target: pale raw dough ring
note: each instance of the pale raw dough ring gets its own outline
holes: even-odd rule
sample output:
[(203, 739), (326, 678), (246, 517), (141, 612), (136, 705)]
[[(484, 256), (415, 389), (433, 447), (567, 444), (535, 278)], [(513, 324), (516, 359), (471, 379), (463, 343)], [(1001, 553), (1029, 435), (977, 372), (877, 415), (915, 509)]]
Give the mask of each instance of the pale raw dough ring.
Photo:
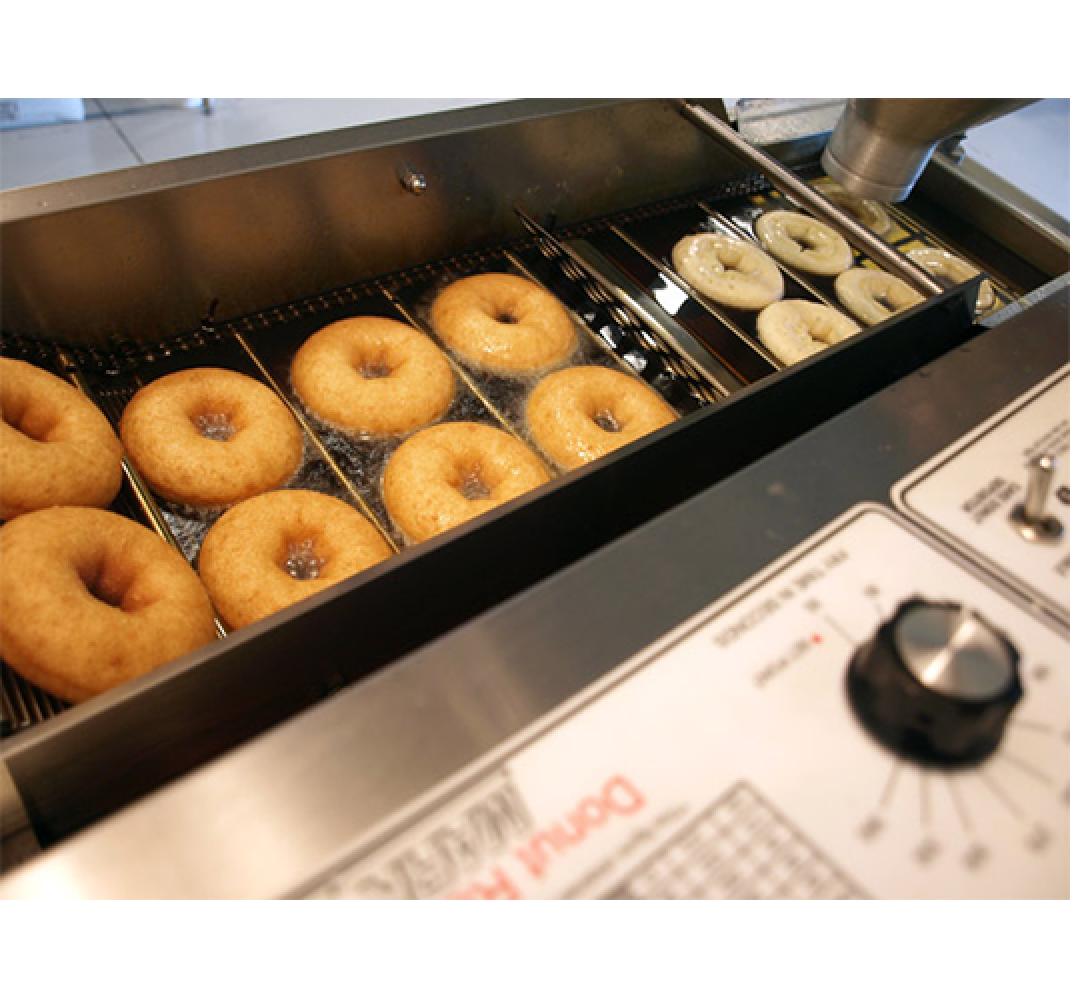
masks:
[(199, 574), (223, 621), (231, 628), (243, 628), (388, 558), (393, 551), (380, 533), (362, 514), (341, 500), (312, 491), (294, 489), (269, 492), (246, 500), (227, 511), (206, 533), (198, 558)]
[(221, 508), (283, 485), (295, 474), (303, 455), (303, 436), (290, 410), (269, 388), (251, 378), (230, 370), (202, 368), (178, 372), (156, 380), (139, 390), (125, 408), (120, 423), (120, 436), (132, 461), (154, 491), (166, 499), (202, 508)]
[(122, 479), (122, 448), (108, 420), (84, 394), (67, 382), (31, 364), (0, 357), (0, 519), (8, 520), (28, 512), (53, 506), (109, 507), (119, 491)]
[(761, 341), (784, 365), (791, 365), (844, 340), (860, 331), (860, 327), (846, 316), (823, 304), (802, 300), (785, 300), (773, 304), (762, 311), (757, 320), (757, 331)]
[(553, 373), (542, 379), (534, 389), (526, 405), (526, 419), (534, 441), (550, 459), (563, 469), (573, 469), (595, 460), (672, 422), (677, 416), (657, 393), (630, 375), (599, 366), (578, 366)]
[(841, 235), (828, 226), (808, 216), (794, 212), (777, 210), (764, 213), (755, 224), (755, 231), (764, 248), (781, 263), (807, 273), (829, 277), (837, 275), (854, 265), (854, 256), (850, 246)]
[(326, 423), (351, 434), (385, 436), (406, 434), (438, 419), (447, 410), (455, 394), (454, 373), (445, 355), (428, 337), (408, 325), (387, 318), (359, 317), (334, 322), (305, 341), (295, 355), (291, 373), (295, 390), (309, 410)]
[(470, 364), (489, 372), (512, 376), (526, 376), (538, 374), (567, 360), (577, 347), (575, 327), (565, 307), (550, 294), (530, 281), (510, 274), (485, 274), (463, 278), (448, 286), (432, 301), (431, 326), (444, 343)]
[(199, 578), (181, 554), (151, 530), (113, 512), (89, 508), (56, 507), (23, 515), (0, 528), (0, 657), (27, 680), (65, 701), (80, 702), (152, 670), (216, 639), (214, 611)]
[(756, 246), (739, 239), (720, 233), (703, 233), (685, 237), (674, 246), (672, 253), (673, 264), (680, 276), (699, 292), (715, 302), (739, 310), (759, 310), (782, 297), (784, 293), (783, 275), (774, 260)]
[(899, 278), (881, 271), (868, 268), (854, 268), (838, 276), (834, 286), (838, 298), (845, 308), (859, 321), (868, 325), (873, 325), (883, 322), (898, 312), (919, 304), (925, 300), (922, 296)]
[[(916, 247), (907, 251), (907, 256), (935, 278), (944, 278), (956, 285), (964, 283), (980, 273), (975, 267), (958, 257), (944, 250), (927, 247)], [(996, 299), (991, 283), (986, 279), (980, 283), (975, 308), (980, 312), (988, 311), (995, 305)]]
[(535, 488), (550, 479), (546, 469), (529, 448), (506, 432), (490, 426), (472, 422), (448, 422), (425, 428), (404, 441), (387, 463), (383, 477), (383, 499), (393, 520), (410, 541), (420, 542), (478, 516)]
[(877, 201), (860, 197), (848, 191), (831, 179), (822, 179), (814, 182), (814, 187), (828, 200), (846, 211), (859, 222), (878, 235), (886, 234), (892, 227), (891, 219), (884, 207)]

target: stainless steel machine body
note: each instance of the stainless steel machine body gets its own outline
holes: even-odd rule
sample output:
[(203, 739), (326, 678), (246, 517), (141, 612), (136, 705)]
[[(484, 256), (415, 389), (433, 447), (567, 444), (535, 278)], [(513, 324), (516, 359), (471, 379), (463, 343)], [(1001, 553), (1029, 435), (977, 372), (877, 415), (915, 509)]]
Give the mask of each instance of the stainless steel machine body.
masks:
[[(741, 321), (690, 300), (664, 262), (664, 241), (682, 225), (746, 226), (774, 194), (767, 180), (691, 124), (674, 101), (520, 102), (331, 134), (3, 196), (4, 347), (80, 378), (110, 414), (134, 381), (226, 351), (284, 392), (279, 344), (338, 314), (375, 306), (420, 323), (422, 296), (444, 275), (468, 269), (520, 269), (553, 290), (612, 355), (676, 396), (683, 417), (664, 431), (436, 542), (402, 551), (384, 566), (81, 707), (45, 706), (41, 720), (4, 740), (6, 894), (269, 895), (292, 892), (389, 815), (527, 726), (786, 548), (847, 498), (872, 497), (886, 488), (885, 437), (922, 435), (894, 460), (904, 470), (1058, 365), (1059, 292), (1013, 322), (1028, 331), (1012, 364), (1000, 358), (1012, 334), (986, 335), (973, 315), (970, 287), (956, 289), (803, 365), (781, 370)], [(1065, 241), (1000, 199), (971, 192), (935, 162), (933, 188), (949, 187), (973, 209), (956, 212), (953, 199), (926, 200), (927, 176), (897, 222), (903, 243), (923, 237), (968, 252), (994, 279), (1007, 303), (1065, 272)], [(864, 411), (891, 422), (860, 434), (863, 450), (799, 505), (767, 511), (754, 484), (766, 457), (813, 434), (837, 435), (835, 448), (848, 448)], [(946, 351), (991, 340), (976, 374), (985, 391), (928, 387), (928, 366)], [(771, 150), (804, 174), (815, 152), (808, 139)], [(144, 839), (149, 829), (172, 831), (156, 845), (187, 861), (175, 868)], [(714, 505), (681, 530), (665, 512)], [(690, 546), (711, 577), (698, 586), (681, 549)], [(327, 446), (321, 456), (345, 493), (346, 469)], [(133, 496), (129, 509), (151, 521), (153, 499)], [(730, 516), (745, 529), (698, 536)], [(637, 557), (625, 536), (643, 551), (656, 534), (658, 555)], [(39, 860), (20, 863), (36, 842), (49, 848)], [(886, 388), (907, 378), (907, 394)]]

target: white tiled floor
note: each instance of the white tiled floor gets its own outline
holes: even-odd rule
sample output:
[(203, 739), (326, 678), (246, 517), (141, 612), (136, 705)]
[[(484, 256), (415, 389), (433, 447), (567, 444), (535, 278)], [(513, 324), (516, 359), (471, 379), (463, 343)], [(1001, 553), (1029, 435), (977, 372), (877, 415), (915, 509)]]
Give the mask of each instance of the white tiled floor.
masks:
[(504, 98), (248, 99), (214, 99), (212, 114), (203, 114), (195, 100), (84, 99), (86, 122), (0, 129), (0, 189), (11, 189), (218, 150), (374, 122), (493, 102)]
[[(196, 154), (361, 124), (498, 101), (504, 98), (215, 99), (213, 114), (203, 115), (195, 99), (111, 99), (85, 99), (86, 122), (0, 130), (0, 189), (22, 187)], [(966, 144), (967, 155), (1005, 178), (1064, 218), (1070, 218), (1070, 99), (1045, 99), (1012, 115), (970, 131)]]

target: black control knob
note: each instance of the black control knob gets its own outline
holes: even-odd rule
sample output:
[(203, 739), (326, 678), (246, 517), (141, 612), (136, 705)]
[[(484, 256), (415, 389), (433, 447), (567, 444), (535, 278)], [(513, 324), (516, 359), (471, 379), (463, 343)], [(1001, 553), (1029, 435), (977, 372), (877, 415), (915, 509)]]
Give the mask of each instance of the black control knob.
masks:
[(912, 598), (903, 602), (895, 613), (853, 657), (846, 677), (849, 703), (864, 727), (885, 746), (900, 754), (926, 763), (950, 766), (975, 763), (993, 752), (1000, 742), (1008, 718), (1023, 694), (1019, 671), (1020, 656), (1010, 640), (978, 614), (955, 604)]

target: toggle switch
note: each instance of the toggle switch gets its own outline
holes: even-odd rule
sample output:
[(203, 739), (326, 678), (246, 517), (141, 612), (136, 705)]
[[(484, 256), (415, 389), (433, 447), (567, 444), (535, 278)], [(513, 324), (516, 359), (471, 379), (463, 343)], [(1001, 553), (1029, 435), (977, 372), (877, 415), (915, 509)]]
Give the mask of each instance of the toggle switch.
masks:
[(1025, 540), (1035, 543), (1054, 543), (1063, 535), (1063, 526), (1058, 519), (1046, 513), (1047, 504), (1052, 491), (1056, 469), (1055, 455), (1044, 454), (1030, 464), (1030, 475), (1023, 503), (1016, 506), (1011, 512), (1010, 519), (1016, 530)]

